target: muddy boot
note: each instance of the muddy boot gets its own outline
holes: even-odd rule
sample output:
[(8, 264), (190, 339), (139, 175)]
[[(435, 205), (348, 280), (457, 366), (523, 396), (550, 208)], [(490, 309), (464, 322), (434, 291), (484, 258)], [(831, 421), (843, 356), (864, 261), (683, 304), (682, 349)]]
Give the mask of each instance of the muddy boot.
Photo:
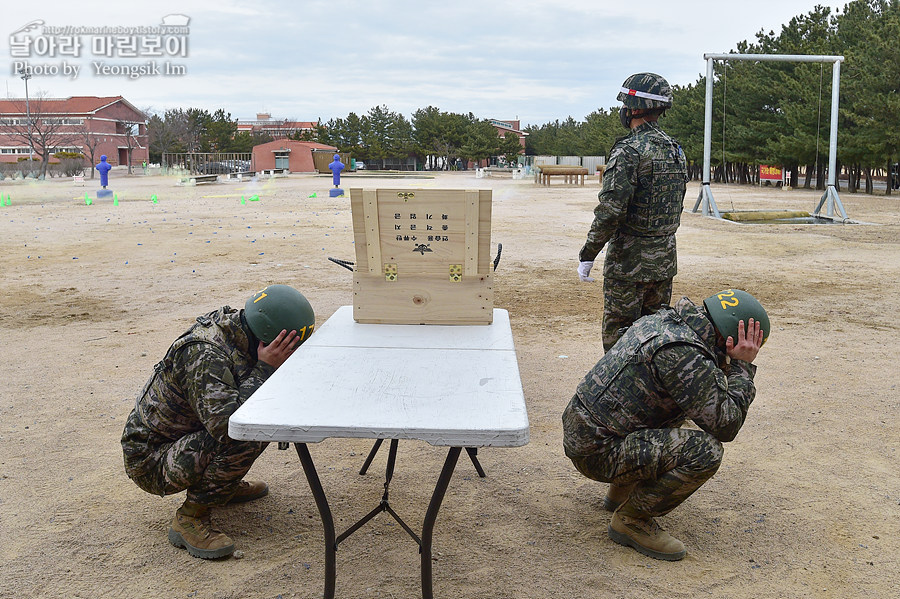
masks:
[(604, 499), (603, 506), (606, 511), (613, 512), (621, 506), (628, 498), (637, 483), (623, 485), (611, 484)]
[(233, 553), (235, 548), (233, 541), (223, 533), (212, 528), (208, 506), (205, 506), (186, 502), (177, 510), (168, 532), (168, 539), (174, 546), (185, 548), (191, 556), (206, 559), (213, 559), (227, 556)]
[(248, 502), (262, 497), (268, 495), (268, 486), (265, 482), (257, 481), (247, 481), (241, 480), (237, 490), (232, 497), (228, 500), (227, 504), (232, 504)]
[(629, 546), (641, 553), (655, 559), (671, 561), (681, 560), (685, 554), (684, 544), (670, 535), (658, 526), (654, 518), (643, 516), (629, 509), (630, 505), (626, 502), (614, 513), (608, 528), (608, 535), (615, 542), (625, 546)]

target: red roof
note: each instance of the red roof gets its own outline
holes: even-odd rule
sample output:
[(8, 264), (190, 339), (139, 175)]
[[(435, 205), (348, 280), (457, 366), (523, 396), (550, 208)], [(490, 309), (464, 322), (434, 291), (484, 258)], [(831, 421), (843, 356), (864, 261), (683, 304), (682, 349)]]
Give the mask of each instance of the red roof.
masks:
[[(30, 98), (30, 103), (40, 103), (41, 113), (45, 115), (56, 114), (74, 115), (95, 113), (105, 107), (120, 101), (136, 111), (141, 112), (121, 96), (105, 97), (83, 96), (64, 98)], [(0, 114), (21, 114), (26, 98), (11, 98), (9, 99), (0, 99)]]

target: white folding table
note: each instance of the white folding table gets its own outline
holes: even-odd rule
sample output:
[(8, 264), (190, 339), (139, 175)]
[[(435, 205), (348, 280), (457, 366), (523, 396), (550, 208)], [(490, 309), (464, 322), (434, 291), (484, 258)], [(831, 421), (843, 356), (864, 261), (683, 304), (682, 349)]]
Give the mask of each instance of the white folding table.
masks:
[[(418, 325), (362, 324), (353, 321), (352, 306), (342, 306), (230, 417), (229, 436), (234, 439), (294, 443), (323, 522), (325, 538), (325, 598), (332, 599), (335, 591), (337, 545), (378, 513), (386, 510), (420, 546), (422, 597), (432, 599), (432, 536), (437, 514), (462, 448), (524, 446), (529, 440), (529, 424), (507, 310), (494, 309), (491, 325)], [(330, 508), (306, 443), (317, 443), (329, 437), (391, 439), (382, 503), (341, 535), (336, 536)], [(421, 538), (389, 507), (388, 494), (399, 439), (415, 439), (450, 448), (424, 518)]]

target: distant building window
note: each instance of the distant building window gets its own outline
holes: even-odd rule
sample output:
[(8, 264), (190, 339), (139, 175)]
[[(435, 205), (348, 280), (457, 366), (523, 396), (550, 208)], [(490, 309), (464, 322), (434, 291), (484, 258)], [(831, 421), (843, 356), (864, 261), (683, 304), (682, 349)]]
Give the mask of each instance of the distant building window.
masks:
[(83, 119), (76, 118), (54, 117), (41, 119), (48, 124), (71, 125), (79, 125), (83, 124)]
[[(46, 117), (42, 118), (38, 117), (32, 117), (32, 120), (37, 121), (41, 121), (46, 124), (53, 124), (75, 126), (83, 124), (84, 120), (79, 118), (55, 117)], [(26, 125), (28, 122), (28, 118), (2, 118), (0, 121), (0, 126)]]

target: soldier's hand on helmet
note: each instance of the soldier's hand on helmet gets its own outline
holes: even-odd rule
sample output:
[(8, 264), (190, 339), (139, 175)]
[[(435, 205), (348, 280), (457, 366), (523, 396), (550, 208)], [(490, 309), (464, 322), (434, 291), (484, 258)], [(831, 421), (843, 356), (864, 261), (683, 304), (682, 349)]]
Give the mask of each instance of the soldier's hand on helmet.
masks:
[(752, 362), (757, 355), (763, 341), (763, 332), (759, 322), (749, 317), (746, 329), (744, 321), (740, 320), (738, 324), (737, 342), (729, 335), (726, 340), (726, 351), (727, 355), (734, 359), (742, 360), (748, 362)]
[(594, 263), (593, 261), (583, 261), (579, 263), (577, 270), (579, 277), (582, 282), (594, 282), (595, 279), (589, 276), (589, 275)]
[(275, 368), (280, 367), (293, 352), (299, 344), (300, 339), (295, 330), (292, 330), (289, 334), (286, 330), (282, 330), (270, 344), (264, 344), (260, 341), (258, 349), (258, 359)]

